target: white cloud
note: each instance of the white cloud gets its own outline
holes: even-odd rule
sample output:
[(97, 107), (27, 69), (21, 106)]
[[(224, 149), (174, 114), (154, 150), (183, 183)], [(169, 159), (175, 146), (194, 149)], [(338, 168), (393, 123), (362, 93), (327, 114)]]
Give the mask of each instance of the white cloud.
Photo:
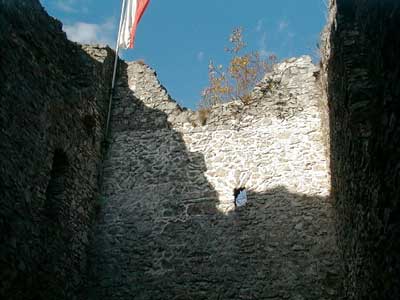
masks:
[(287, 27), (288, 29), (289, 23), (284, 20), (281, 20), (278, 25), (278, 29), (280, 32), (286, 29)]
[(77, 22), (70, 25), (64, 25), (63, 29), (67, 34), (68, 38), (73, 41), (80, 43), (92, 43), (107, 44), (113, 47), (113, 38), (116, 34), (116, 27), (112, 18), (101, 24), (97, 24), (81, 22)]
[(274, 56), (275, 55), (274, 52), (270, 51), (267, 50), (267, 34), (268, 33), (264, 32), (261, 37), (259, 41), (259, 47), (258, 52), (261, 58), (265, 59), (269, 59), (270, 56)]
[(66, 13), (74, 13), (78, 11), (72, 6), (68, 3), (67, 2), (59, 1), (56, 4), (57, 8), (62, 11)]
[(261, 49), (259, 52), (259, 54), (262, 59), (265, 59), (271, 54), (265, 50), (267, 49)]
[(75, 0), (58, 0), (55, 2), (55, 6), (60, 10), (67, 13), (75, 12), (77, 11), (75, 7), (74, 7), (76, 3), (75, 4)]
[(258, 20), (255, 30), (257, 32), (261, 32), (263, 28), (263, 20), (261, 19), (259, 20)]
[(64, 12), (65, 13), (69, 13), (88, 12), (88, 10), (87, 5), (90, 0), (79, 0), (81, 1), (75, 0), (57, 0), (55, 4), (56, 8)]
[(266, 58), (268, 56), (267, 47), (267, 35), (265, 31), (259, 41), (259, 53), (261, 57)]
[(200, 63), (201, 62), (204, 60), (204, 52), (203, 51), (199, 51), (197, 54), (197, 59)]

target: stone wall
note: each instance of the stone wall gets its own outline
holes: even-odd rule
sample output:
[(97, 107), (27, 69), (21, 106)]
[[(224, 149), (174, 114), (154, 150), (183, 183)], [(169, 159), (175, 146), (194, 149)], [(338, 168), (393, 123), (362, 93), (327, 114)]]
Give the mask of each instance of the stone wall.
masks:
[[(144, 114), (135, 110), (137, 104), (125, 103), (123, 107), (116, 107), (114, 114), (113, 127), (123, 131), (152, 131), (161, 124), (180, 133), (188, 151), (202, 153), (206, 162), (207, 170), (205, 174), (208, 180), (217, 191), (220, 201), (220, 209), (223, 213), (234, 209), (233, 190), (241, 184), (255, 192), (262, 192), (274, 186), (283, 185), (297, 192), (312, 195), (329, 196), (329, 185), (328, 162), (324, 154), (325, 146), (321, 132), (321, 117), (320, 108), (324, 105), (317, 79), (319, 75), (319, 69), (313, 65), (309, 56), (296, 59), (292, 59), (275, 67), (274, 73), (268, 74), (264, 80), (258, 84), (253, 93), (253, 104), (247, 106), (238, 101), (214, 107), (209, 110), (193, 112), (179, 107), (159, 84), (153, 72), (143, 65), (135, 63), (129, 65), (128, 71), (129, 75), (128, 82), (132, 94), (143, 102), (145, 106), (161, 112), (157, 114)], [(306, 175), (304, 183), (300, 184), (297, 179)]]
[(330, 4), (329, 24), (324, 33), (323, 59), (327, 77), (326, 81), (330, 112), (332, 187), (337, 213), (338, 237), (345, 267), (344, 290), (347, 299), (400, 299), (400, 162), (400, 65), (399, 60), (400, 38), (398, 31), (400, 27), (400, 1), (348, 0), (333, 0)]
[[(36, 0), (0, 0), (0, 202), (0, 299), (11, 299), (322, 299), (400, 299), (399, 150), (400, 146), (399, 97), (400, 67), (398, 63), (400, 8), (398, 1), (350, 0), (331, 0), (327, 29), (323, 33), (321, 70), (313, 65), (308, 57), (288, 60), (279, 65), (255, 88), (250, 105), (234, 102), (195, 112), (179, 107), (159, 83), (154, 72), (142, 62), (122, 63), (113, 108), (111, 141), (104, 167), (104, 186), (100, 197), (99, 186), (104, 126), (113, 56), (111, 49), (95, 46), (80, 46), (67, 40), (59, 22), (49, 17)], [(332, 190), (341, 258), (338, 257), (330, 196), (330, 174), (327, 152), (331, 155)], [(247, 205), (235, 207), (234, 191), (245, 187), (248, 197)], [(329, 105), (330, 137), (327, 136), (326, 98)], [(92, 238), (91, 226), (94, 222), (96, 209), (100, 210)]]
[[(338, 299), (340, 264), (337, 257), (329, 196), (329, 176), (325, 145), (321, 130), (321, 107), (323, 100), (318, 82), (319, 72), (308, 57), (289, 60), (279, 65), (255, 88), (250, 106), (235, 102), (214, 107), (210, 110), (195, 112), (180, 108), (168, 95), (150, 68), (141, 63), (128, 63), (121, 68), (113, 110), (111, 143), (104, 171), (104, 205), (97, 224), (91, 254), (91, 282), (89, 299), (236, 299)], [(235, 207), (234, 188), (247, 188), (248, 204), (242, 207)]]
[(110, 49), (98, 47), (83, 47), (69, 42), (61, 29), (61, 23), (48, 16), (36, 0), (17, 1), (11, 0), (0, 0), (0, 9), (0, 194), (0, 299), (73, 299), (83, 285), (86, 266), (89, 229), (94, 216), (94, 207), (98, 197), (98, 176), (105, 117), (113, 55)]

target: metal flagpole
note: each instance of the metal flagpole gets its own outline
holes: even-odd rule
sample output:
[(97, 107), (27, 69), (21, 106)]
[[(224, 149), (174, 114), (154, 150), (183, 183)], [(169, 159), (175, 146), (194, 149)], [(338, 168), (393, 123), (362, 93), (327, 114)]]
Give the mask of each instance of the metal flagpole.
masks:
[(111, 115), (112, 101), (114, 93), (116, 74), (118, 62), (119, 45), (120, 41), (120, 36), (123, 19), (123, 16), (125, 9), (126, 0), (123, 0), (121, 13), (119, 25), (118, 34), (116, 45), (115, 57), (113, 73), (112, 80), (110, 96), (108, 110), (107, 121), (106, 126), (105, 137), (107, 140), (109, 128)]

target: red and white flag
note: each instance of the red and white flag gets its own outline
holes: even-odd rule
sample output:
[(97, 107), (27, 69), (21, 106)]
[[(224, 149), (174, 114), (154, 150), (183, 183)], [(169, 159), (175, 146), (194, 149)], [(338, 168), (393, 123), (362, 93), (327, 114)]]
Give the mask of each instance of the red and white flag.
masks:
[(118, 39), (119, 41), (119, 47), (124, 48), (134, 48), (134, 42), (137, 26), (144, 12), (148, 5), (150, 0), (126, 0), (126, 4), (122, 13), (121, 26)]

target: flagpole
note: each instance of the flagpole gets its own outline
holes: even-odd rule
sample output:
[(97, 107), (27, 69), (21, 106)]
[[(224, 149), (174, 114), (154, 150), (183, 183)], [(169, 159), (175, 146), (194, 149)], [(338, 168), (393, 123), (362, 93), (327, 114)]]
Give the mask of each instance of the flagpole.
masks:
[(108, 110), (105, 135), (106, 140), (108, 138), (108, 134), (110, 122), (111, 115), (112, 101), (114, 95), (115, 85), (116, 74), (118, 62), (119, 47), (120, 41), (120, 33), (122, 25), (123, 20), (123, 16), (125, 8), (126, 0), (123, 0), (122, 4), (122, 8), (120, 18), (118, 33), (116, 45), (114, 65), (113, 72), (111, 88), (109, 103)]

